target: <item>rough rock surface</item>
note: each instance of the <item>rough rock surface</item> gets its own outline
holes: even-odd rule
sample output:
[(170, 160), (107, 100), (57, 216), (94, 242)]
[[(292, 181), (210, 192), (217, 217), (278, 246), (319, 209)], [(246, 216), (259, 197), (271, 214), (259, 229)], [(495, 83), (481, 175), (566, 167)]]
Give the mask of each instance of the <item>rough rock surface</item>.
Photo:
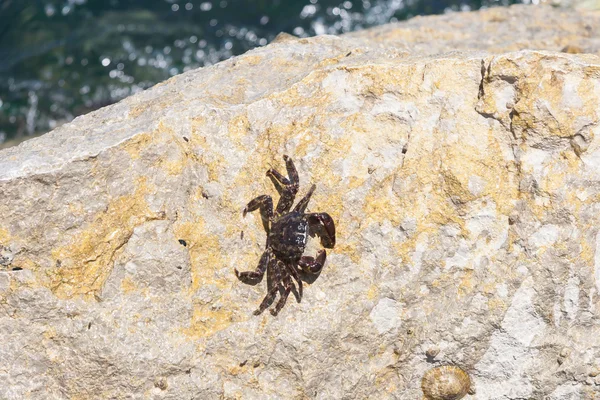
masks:
[[(413, 399), (421, 397), (420, 380), (426, 370), (440, 364), (457, 364), (469, 373), (478, 399), (597, 399), (600, 392), (600, 57), (559, 51), (569, 44), (598, 53), (599, 14), (520, 6), (474, 13), (425, 18), (345, 36), (282, 40), (211, 67), (185, 73), (140, 94), (80, 118), (44, 136), (0, 152), (0, 399), (365, 399)], [(257, 194), (277, 194), (264, 173), (271, 165), (283, 171), (281, 155), (290, 154), (299, 169), (302, 195), (312, 182), (318, 185), (309, 210), (328, 212), (337, 223), (337, 243), (319, 277), (306, 287), (300, 305), (291, 297), (278, 317), (251, 314), (265, 294), (265, 282), (252, 287), (236, 280), (233, 269), (254, 269), (264, 246), (264, 233), (257, 213), (241, 218), (244, 205)], [(504, 38), (491, 33), (505, 26), (521, 30)]]

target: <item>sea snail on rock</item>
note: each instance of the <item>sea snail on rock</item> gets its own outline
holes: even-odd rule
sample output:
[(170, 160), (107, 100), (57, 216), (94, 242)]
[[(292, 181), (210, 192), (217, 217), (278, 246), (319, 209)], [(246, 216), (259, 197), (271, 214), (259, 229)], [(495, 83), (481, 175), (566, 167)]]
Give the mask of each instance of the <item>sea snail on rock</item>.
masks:
[(459, 367), (451, 366), (440, 366), (428, 370), (423, 376), (421, 384), (422, 390), (427, 400), (457, 400), (462, 399), (465, 395), (471, 391), (471, 381), (468, 374)]

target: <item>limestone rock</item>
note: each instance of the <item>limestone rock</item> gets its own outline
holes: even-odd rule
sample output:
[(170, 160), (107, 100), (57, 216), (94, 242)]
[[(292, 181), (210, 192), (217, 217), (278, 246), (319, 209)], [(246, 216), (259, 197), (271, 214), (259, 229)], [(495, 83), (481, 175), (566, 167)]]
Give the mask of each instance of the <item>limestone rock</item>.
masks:
[[(290, 38), (207, 68), (191, 71), (123, 101), (87, 115), (48, 134), (0, 153), (0, 399), (207, 399), (230, 398), (259, 399), (419, 399), (421, 376), (436, 364), (457, 364), (469, 374), (477, 399), (594, 399), (600, 394), (600, 380), (593, 376), (600, 366), (600, 132), (599, 127), (600, 57), (559, 51), (568, 43), (597, 54), (598, 15), (540, 7), (516, 7), (420, 19), (341, 37)], [(300, 305), (291, 298), (278, 317), (251, 315), (265, 294), (265, 282), (252, 287), (237, 281), (232, 269), (253, 270), (264, 247), (264, 231), (255, 212), (242, 219), (244, 204), (262, 193), (277, 195), (264, 172), (272, 166), (282, 170), (283, 153), (297, 161), (303, 195), (313, 182), (317, 187), (309, 210), (329, 212), (337, 224), (337, 241), (320, 276), (306, 287)], [(490, 23), (521, 28), (521, 33), (492, 39)], [(472, 26), (467, 36), (439, 39), (466, 26)], [(433, 346), (441, 350), (434, 361), (424, 355)], [(404, 45), (392, 37), (414, 37)]]

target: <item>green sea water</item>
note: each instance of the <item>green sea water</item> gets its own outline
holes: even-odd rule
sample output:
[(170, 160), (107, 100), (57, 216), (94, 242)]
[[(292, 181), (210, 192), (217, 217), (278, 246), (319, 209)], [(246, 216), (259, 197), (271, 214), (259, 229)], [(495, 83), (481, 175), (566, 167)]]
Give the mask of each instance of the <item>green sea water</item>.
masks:
[(343, 33), (421, 15), (473, 10), (483, 7), (504, 6), (523, 1), (385, 0), (95, 0), (0, 0), (0, 143), (10, 140), (13, 144), (32, 135), (43, 133), (80, 115), (112, 103), (184, 71), (213, 64), (258, 46), (267, 45), (280, 31), (300, 36)]

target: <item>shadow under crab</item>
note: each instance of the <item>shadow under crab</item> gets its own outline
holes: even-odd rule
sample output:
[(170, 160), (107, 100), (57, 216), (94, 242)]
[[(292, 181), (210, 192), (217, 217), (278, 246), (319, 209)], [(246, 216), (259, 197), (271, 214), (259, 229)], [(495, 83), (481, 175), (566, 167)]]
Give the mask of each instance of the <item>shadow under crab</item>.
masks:
[(243, 211), (244, 216), (249, 212), (259, 209), (267, 236), (266, 248), (255, 271), (240, 272), (235, 268), (235, 273), (239, 280), (248, 284), (255, 284), (261, 281), (264, 275), (265, 271), (269, 270), (269, 282), (267, 295), (253, 315), (259, 315), (272, 304), (277, 294), (281, 289), (281, 297), (275, 307), (269, 311), (275, 317), (283, 307), (291, 291), (295, 288), (292, 278), (298, 283), (297, 301), (300, 302), (302, 297), (302, 281), (300, 275), (303, 272), (314, 275), (319, 274), (326, 260), (326, 251), (323, 249), (317, 252), (316, 257), (303, 256), (309, 234), (314, 234), (320, 237), (321, 245), (326, 248), (333, 248), (335, 244), (335, 226), (331, 217), (326, 213), (304, 213), (316, 186), (312, 185), (305, 197), (301, 199), (292, 211), (292, 206), (299, 188), (299, 178), (298, 173), (291, 159), (284, 155), (288, 177), (287, 178), (274, 169), (269, 169), (267, 173), (281, 196), (274, 211), (272, 197), (265, 195), (261, 195), (250, 201)]

